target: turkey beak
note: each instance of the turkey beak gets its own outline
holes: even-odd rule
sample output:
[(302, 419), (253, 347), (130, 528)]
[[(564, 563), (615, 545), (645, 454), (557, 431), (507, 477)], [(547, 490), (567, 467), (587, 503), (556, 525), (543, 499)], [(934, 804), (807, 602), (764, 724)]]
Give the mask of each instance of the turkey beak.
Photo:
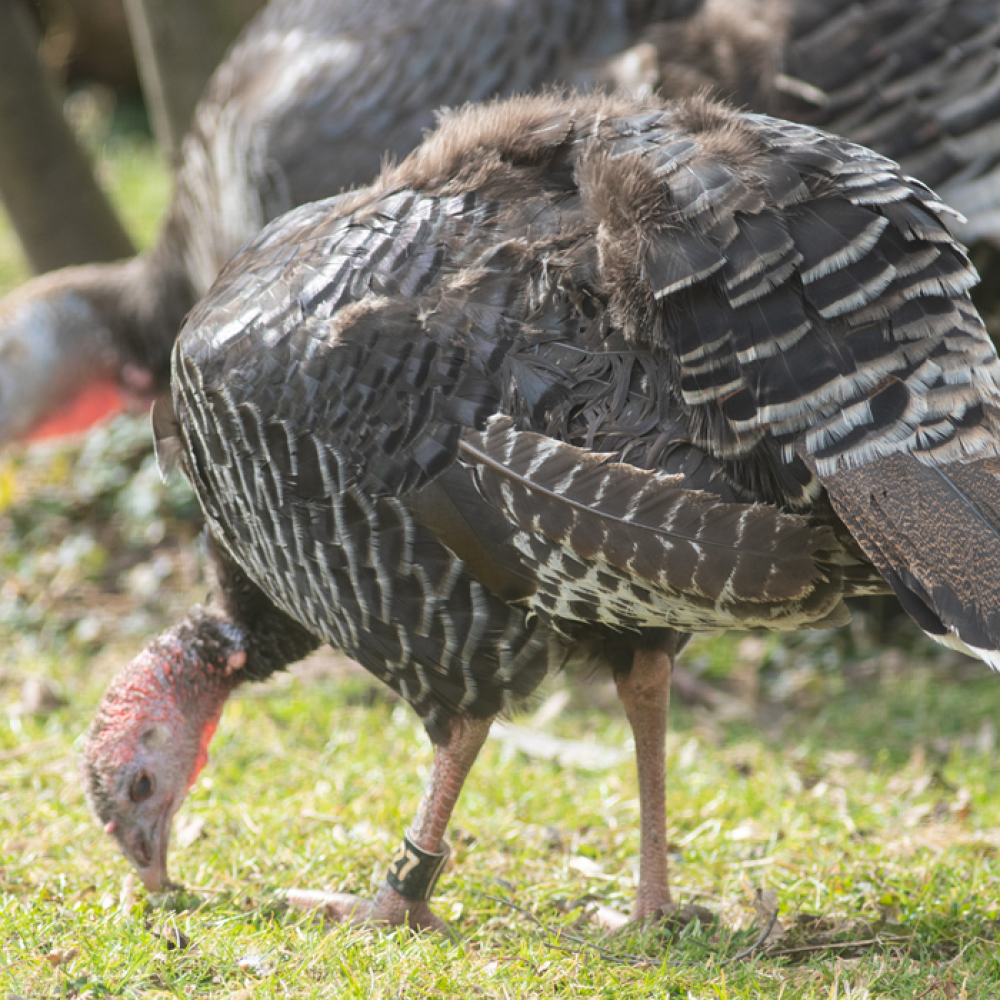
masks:
[(127, 837), (121, 839), (124, 852), (135, 868), (147, 891), (158, 892), (167, 891), (177, 886), (168, 879), (167, 870), (167, 857), (173, 812), (172, 801), (168, 803), (157, 818), (146, 828), (140, 825)]
[(151, 893), (164, 891), (172, 885), (167, 878), (165, 859), (158, 859), (153, 864), (144, 868), (137, 868), (138, 873), (147, 891)]

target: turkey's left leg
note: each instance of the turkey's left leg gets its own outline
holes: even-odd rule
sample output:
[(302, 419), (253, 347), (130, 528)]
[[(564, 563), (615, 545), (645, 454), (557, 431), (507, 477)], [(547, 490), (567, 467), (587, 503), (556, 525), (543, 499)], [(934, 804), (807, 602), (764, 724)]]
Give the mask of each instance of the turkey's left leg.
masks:
[(429, 907), (429, 897), (448, 855), (444, 835), (459, 794), (489, 732), (492, 719), (478, 720), (464, 718), (453, 721), (447, 743), (436, 748), (432, 771), (413, 824), (407, 833), (403, 848), (391, 865), (389, 876), (372, 902), (349, 894), (294, 890), (287, 893), (288, 902), (302, 909), (317, 909), (333, 920), (376, 921), (396, 926), (406, 924), (416, 929), (431, 929), (447, 933), (448, 927)]
[(640, 799), (640, 868), (638, 892), (631, 916), (633, 922), (662, 914), (664, 907), (673, 909), (669, 886), (666, 829), (665, 748), (672, 662), (682, 643), (683, 637), (669, 633), (658, 647), (635, 649), (630, 668), (615, 670), (616, 688), (634, 735)]

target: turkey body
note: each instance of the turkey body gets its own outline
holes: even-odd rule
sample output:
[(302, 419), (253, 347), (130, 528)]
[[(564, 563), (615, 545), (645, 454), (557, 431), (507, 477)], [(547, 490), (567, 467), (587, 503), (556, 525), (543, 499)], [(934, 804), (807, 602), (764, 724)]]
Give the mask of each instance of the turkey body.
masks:
[[(500, 619), (481, 618), (487, 634), (506, 634), (508, 605), (571, 634), (576, 627), (796, 627), (842, 621), (841, 596), (879, 585), (864, 564), (902, 573), (897, 547), (872, 545), (878, 556), (860, 554), (854, 490), (876, 469), (905, 468), (914, 488), (930, 489), (944, 470), (995, 469), (997, 358), (966, 295), (976, 276), (937, 218), (941, 203), (879, 156), (811, 130), (695, 103), (641, 117), (622, 104), (539, 99), (456, 117), (413, 157), (372, 189), (290, 212), (238, 256), (190, 319), (175, 353), (174, 398), (189, 470), (214, 534), (281, 607), (328, 640), (366, 658), (357, 624), (381, 622), (396, 663), (407, 662), (401, 633), (456, 629), (433, 621), (459, 599), (439, 582), (475, 579), (443, 553), (469, 549), (464, 563), (497, 574), (482, 591), (503, 599)], [(761, 532), (755, 567), (742, 586), (738, 564), (712, 578), (711, 568), (744, 543), (720, 530), (715, 552), (698, 552), (698, 531), (730, 504)], [(664, 493), (675, 497), (686, 530), (664, 528), (664, 565), (691, 561), (691, 575), (675, 578), (639, 548), (606, 553), (616, 522), (642, 534), (673, 508), (655, 508)], [(783, 529), (803, 543), (810, 569), (777, 573), (774, 595), (758, 588)], [(975, 630), (975, 645), (990, 648), (1000, 637), (988, 593)], [(444, 560), (431, 585), (401, 583), (435, 551)], [(931, 583), (896, 588), (926, 603)], [(974, 627), (956, 618), (940, 622), (939, 635)], [(459, 618), (476, 619), (471, 593)], [(456, 506), (451, 512), (436, 505), (442, 493)]]
[[(438, 747), (434, 774), (412, 835), (433, 853), (491, 718), (525, 695), (569, 653), (590, 656), (611, 668), (636, 738), (642, 808), (639, 919), (668, 905), (663, 804), (663, 738), (671, 661), (690, 631), (724, 628), (826, 628), (845, 622), (844, 597), (892, 589), (925, 632), (996, 664), (1000, 646), (998, 358), (967, 296), (975, 273), (939, 218), (944, 206), (879, 155), (812, 129), (695, 100), (665, 105), (595, 97), (538, 97), (450, 115), (420, 149), (366, 190), (297, 209), (276, 221), (234, 258), (186, 323), (173, 354), (172, 403), (159, 404), (153, 419), (162, 463), (181, 462), (198, 495), (223, 564), (224, 635), (215, 617), (190, 625), (246, 650), (304, 634), (345, 650), (412, 704)], [(392, 883), (375, 902), (376, 916), (434, 926), (428, 912), (388, 906), (409, 896)], [(95, 762), (91, 796), (104, 822), (118, 821)], [(273, 613), (242, 611), (247, 586)], [(245, 675), (266, 673), (250, 652)]]

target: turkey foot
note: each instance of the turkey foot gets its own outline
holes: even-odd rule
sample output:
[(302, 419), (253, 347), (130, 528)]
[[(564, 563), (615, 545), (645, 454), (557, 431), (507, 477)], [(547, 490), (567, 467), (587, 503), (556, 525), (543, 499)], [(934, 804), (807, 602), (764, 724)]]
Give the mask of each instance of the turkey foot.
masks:
[(373, 901), (352, 894), (300, 889), (289, 890), (285, 897), (289, 904), (299, 910), (314, 912), (332, 922), (360, 924), (365, 923), (382, 923), (392, 927), (405, 925), (415, 930), (426, 930), (438, 932), (450, 936), (455, 936), (451, 928), (432, 911), (427, 901), (407, 899), (385, 884), (380, 890)]
[(489, 732), (492, 719), (459, 718), (452, 722), (447, 741), (436, 748), (431, 774), (421, 800), (413, 826), (404, 838), (402, 847), (390, 865), (386, 881), (372, 902), (349, 894), (304, 890), (290, 890), (286, 897), (290, 904), (300, 909), (321, 911), (328, 919), (355, 923), (380, 922), (395, 926), (405, 925), (418, 930), (431, 930), (454, 936), (447, 924), (433, 913), (428, 902), (449, 855), (444, 834), (461, 790)]

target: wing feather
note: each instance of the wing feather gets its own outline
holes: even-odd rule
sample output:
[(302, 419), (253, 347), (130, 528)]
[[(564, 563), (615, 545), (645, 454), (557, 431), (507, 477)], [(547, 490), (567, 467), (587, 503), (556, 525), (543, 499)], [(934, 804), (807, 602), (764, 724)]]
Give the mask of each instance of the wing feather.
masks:
[(725, 619), (755, 617), (775, 628), (779, 620), (815, 621), (840, 612), (839, 581), (823, 556), (837, 547), (831, 530), (770, 506), (720, 502), (717, 496), (685, 488), (683, 478), (640, 469), (529, 431), (518, 431), (508, 418), (494, 418), (484, 432), (466, 433), (459, 446), (462, 461), (474, 469), (479, 490), (490, 507), (501, 511), (522, 535), (514, 541), (546, 587), (560, 590), (560, 612), (571, 618), (601, 617), (614, 578), (638, 584), (639, 597), (624, 621), (641, 618), (644, 592), (650, 621), (672, 603), (693, 602), (701, 615), (711, 606)]

